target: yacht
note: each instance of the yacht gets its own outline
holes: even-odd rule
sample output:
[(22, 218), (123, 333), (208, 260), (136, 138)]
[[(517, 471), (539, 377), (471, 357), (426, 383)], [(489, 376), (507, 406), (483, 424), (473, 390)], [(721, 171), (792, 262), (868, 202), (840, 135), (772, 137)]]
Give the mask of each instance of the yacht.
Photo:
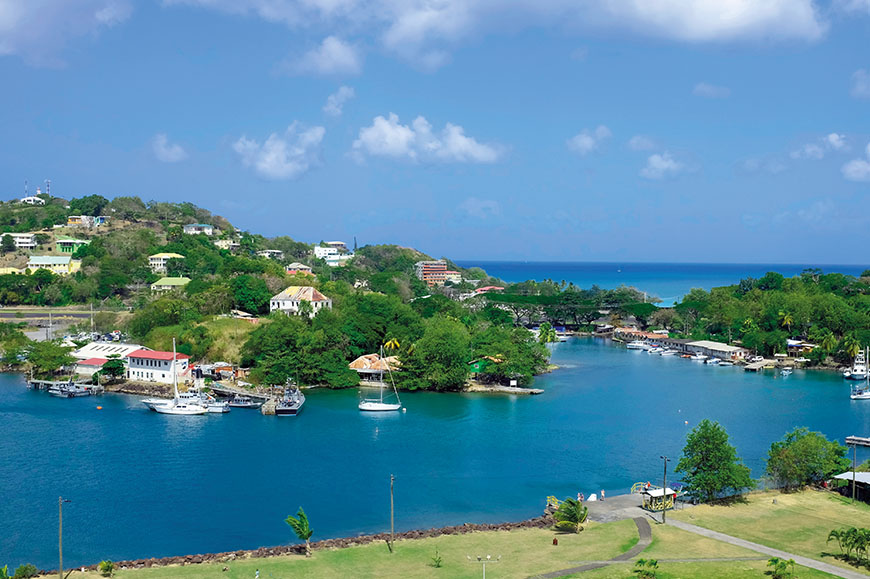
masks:
[(717, 365), (721, 367), (730, 366), (734, 366), (734, 362), (730, 360), (720, 360), (718, 364)]
[(155, 406), (164, 405), (171, 403), (173, 399), (157, 398), (147, 398), (142, 400), (141, 399), (141, 403), (151, 410), (155, 410)]
[(175, 341), (173, 338), (173, 376), (174, 398), (166, 404), (156, 405), (152, 409), (161, 414), (178, 415), (203, 415), (208, 413), (208, 409), (203, 403), (199, 390), (192, 390), (186, 393), (184, 398), (180, 397), (178, 389), (177, 378), (177, 370)]
[(666, 348), (658, 353), (662, 356), (673, 356), (677, 354), (677, 350)]
[(647, 351), (647, 353), (653, 354), (654, 353), (660, 353), (664, 350), (660, 346), (654, 345), (652, 345)]
[(626, 349), (638, 350), (642, 350), (648, 348), (646, 342), (639, 340), (635, 340), (626, 344)]
[(843, 372), (844, 378), (854, 380), (867, 380), (868, 374), (865, 352), (866, 351), (862, 350), (857, 353), (852, 366)]
[(696, 360), (701, 361), (706, 360), (708, 356), (698, 353), (696, 353), (691, 356), (690, 357), (691, 360)]
[[(402, 407), (391, 371), (390, 365), (387, 361), (385, 364), (389, 376), (395, 402), (385, 401), (384, 394), (385, 386), (379, 387), (379, 397), (365, 397), (359, 402), (358, 407), (360, 411), (380, 412), (399, 411)], [(383, 345), (380, 350), (380, 359), (386, 361)], [(383, 383), (383, 371), (381, 371), (380, 382)]]
[(226, 413), (230, 412), (230, 407), (228, 403), (229, 402), (212, 399), (206, 403), (206, 406), (208, 413), (214, 413), (219, 414)]
[(276, 404), (275, 413), (278, 416), (296, 416), (299, 412), (305, 402), (305, 396), (296, 386), (292, 386), (288, 383), (285, 389), (284, 398)]
[(865, 384), (859, 385), (854, 386), (851, 390), (850, 399), (855, 400), (865, 400), (870, 399), (870, 389), (866, 383)]

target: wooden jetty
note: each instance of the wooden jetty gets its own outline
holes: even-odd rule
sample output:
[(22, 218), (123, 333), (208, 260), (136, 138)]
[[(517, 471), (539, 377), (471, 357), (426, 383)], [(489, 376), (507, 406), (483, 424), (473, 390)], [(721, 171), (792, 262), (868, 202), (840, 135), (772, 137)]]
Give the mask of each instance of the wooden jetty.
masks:
[(270, 398), (268, 394), (260, 394), (240, 388), (232, 387), (217, 383), (213, 383), (208, 386), (213, 392), (223, 397), (232, 397), (236, 395), (243, 396), (253, 399), (262, 400), (264, 401)]
[(747, 364), (744, 368), (745, 371), (751, 371), (756, 372), (763, 369), (772, 368), (776, 367), (776, 361), (769, 359), (765, 359), (759, 362), (754, 362)]
[(102, 394), (105, 390), (102, 385), (77, 382), (69, 380), (57, 381), (30, 379), (28, 382), (28, 387), (35, 390), (46, 391), (53, 389), (59, 389), (72, 386), (89, 391), (91, 395)]

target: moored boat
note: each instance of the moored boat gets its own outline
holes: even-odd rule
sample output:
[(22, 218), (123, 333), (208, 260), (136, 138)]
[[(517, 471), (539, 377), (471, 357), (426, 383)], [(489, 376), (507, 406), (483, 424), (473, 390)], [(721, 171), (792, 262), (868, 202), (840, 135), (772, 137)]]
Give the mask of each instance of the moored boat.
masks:
[(866, 360), (866, 355), (864, 350), (860, 350), (857, 354), (851, 367), (845, 370), (843, 373), (844, 378), (852, 380), (866, 380), (868, 376), (868, 370)]
[(852, 387), (850, 397), (853, 400), (865, 400), (870, 399), (870, 389), (866, 383), (865, 384)]
[(278, 416), (296, 416), (300, 411), (305, 402), (305, 395), (295, 386), (288, 384), (285, 388), (285, 393), (283, 399), (276, 404), (275, 413)]
[(626, 349), (638, 350), (642, 350), (648, 348), (646, 342), (639, 340), (635, 340), (626, 344)]
[(178, 389), (176, 363), (175, 341), (173, 338), (173, 376), (174, 398), (166, 404), (158, 405), (154, 405), (152, 409), (161, 414), (176, 415), (203, 415), (209, 411), (202, 401), (200, 392), (197, 390), (186, 392), (184, 398), (180, 397)]
[(228, 405), (233, 408), (240, 408), (255, 409), (260, 408), (263, 404), (263, 402), (254, 400), (249, 397), (237, 394), (232, 398), (228, 401)]

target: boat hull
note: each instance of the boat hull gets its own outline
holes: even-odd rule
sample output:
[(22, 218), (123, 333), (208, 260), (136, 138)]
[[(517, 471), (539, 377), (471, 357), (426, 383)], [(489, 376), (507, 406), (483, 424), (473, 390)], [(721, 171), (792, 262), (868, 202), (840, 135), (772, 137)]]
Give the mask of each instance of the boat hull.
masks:
[(361, 411), (376, 412), (382, 412), (397, 411), (401, 409), (401, 403), (386, 403), (375, 401), (364, 401), (359, 404), (359, 408)]
[(206, 407), (198, 406), (194, 406), (167, 404), (169, 405), (155, 406), (154, 410), (158, 413), (172, 415), (203, 415), (209, 412)]

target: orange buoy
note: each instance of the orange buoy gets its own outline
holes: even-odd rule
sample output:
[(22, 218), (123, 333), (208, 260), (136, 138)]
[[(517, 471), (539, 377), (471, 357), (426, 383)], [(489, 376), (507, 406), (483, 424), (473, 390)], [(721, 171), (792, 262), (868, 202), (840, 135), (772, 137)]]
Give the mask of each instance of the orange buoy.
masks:
[(103, 410), (101, 409), (104, 407), (100, 406), (95, 407), (99, 410)]
[(688, 425), (688, 421), (684, 421), (684, 424)]

